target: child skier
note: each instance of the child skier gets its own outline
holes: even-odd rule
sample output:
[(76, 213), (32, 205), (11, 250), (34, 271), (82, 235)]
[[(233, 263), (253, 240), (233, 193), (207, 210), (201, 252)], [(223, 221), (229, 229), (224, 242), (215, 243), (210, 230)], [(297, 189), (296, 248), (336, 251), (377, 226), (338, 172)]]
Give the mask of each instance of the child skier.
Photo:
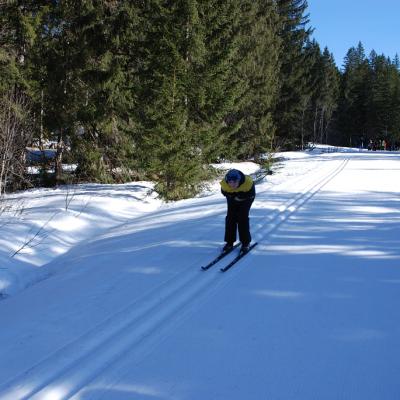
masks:
[(227, 198), (227, 212), (225, 226), (225, 236), (224, 238), (226, 243), (223, 249), (224, 252), (229, 252), (233, 247), (236, 237), (237, 229), (239, 232), (239, 238), (242, 246), (240, 252), (245, 253), (249, 251), (249, 247), (251, 240), (249, 221), (249, 212), (255, 197), (255, 186), (251, 177), (236, 169), (231, 169), (220, 183), (222, 194)]

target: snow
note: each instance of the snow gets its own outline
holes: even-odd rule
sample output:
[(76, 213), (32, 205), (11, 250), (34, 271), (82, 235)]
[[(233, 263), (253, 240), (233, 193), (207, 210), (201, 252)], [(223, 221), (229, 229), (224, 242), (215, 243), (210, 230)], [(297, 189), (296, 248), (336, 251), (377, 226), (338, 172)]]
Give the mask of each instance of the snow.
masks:
[[(259, 245), (224, 275), (217, 265), (205, 273), (199, 268), (214, 257), (222, 243), (226, 204), (215, 181), (200, 197), (172, 203), (164, 203), (158, 199), (150, 182), (139, 182), (123, 185), (86, 185), (26, 191), (8, 196), (13, 208), (3, 212), (0, 218), (0, 292), (3, 299), (0, 303), (0, 399), (88, 400), (157, 399), (307, 400), (311, 399), (392, 400), (400, 398), (400, 361), (398, 308), (400, 303), (400, 179), (400, 153), (317, 147), (313, 151), (281, 153), (273, 173), (257, 183), (257, 197), (251, 211), (252, 235)], [(258, 166), (253, 163), (234, 164), (224, 163), (221, 169), (238, 168), (247, 173), (256, 174)]]

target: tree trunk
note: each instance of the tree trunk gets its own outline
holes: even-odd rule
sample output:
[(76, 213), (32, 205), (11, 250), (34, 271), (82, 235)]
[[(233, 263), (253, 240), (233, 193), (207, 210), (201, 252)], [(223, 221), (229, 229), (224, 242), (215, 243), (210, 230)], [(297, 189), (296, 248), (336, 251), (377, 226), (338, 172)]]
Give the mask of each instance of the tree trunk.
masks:
[(63, 137), (63, 128), (60, 128), (57, 141), (57, 148), (55, 158), (55, 179), (57, 185), (61, 180), (62, 176), (62, 160), (64, 148)]

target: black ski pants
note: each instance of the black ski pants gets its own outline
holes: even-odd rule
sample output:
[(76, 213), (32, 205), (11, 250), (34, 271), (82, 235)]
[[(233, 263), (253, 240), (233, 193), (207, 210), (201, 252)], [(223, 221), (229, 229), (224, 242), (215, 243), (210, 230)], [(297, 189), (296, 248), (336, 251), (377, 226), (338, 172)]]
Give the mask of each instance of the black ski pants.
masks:
[(236, 241), (237, 229), (239, 232), (239, 239), (242, 245), (247, 245), (251, 242), (251, 238), (249, 220), (249, 213), (251, 206), (253, 202), (253, 199), (247, 199), (243, 201), (236, 201), (232, 199), (227, 199), (227, 212), (225, 226), (225, 242), (229, 243), (233, 243)]

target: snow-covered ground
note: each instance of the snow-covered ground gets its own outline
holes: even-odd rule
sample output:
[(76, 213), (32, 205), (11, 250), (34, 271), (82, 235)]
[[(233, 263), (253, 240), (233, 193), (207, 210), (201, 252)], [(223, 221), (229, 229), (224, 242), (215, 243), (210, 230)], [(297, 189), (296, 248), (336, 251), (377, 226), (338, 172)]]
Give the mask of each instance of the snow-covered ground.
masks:
[[(219, 273), (219, 265), (205, 272), (199, 268), (214, 257), (222, 243), (226, 205), (216, 182), (199, 198), (166, 204), (157, 199), (149, 182), (140, 182), (124, 185), (84, 185), (77, 187), (29, 191), (11, 195), (13, 208), (1, 214), (0, 266), (0, 399), (87, 399), (267, 400), (394, 400), (400, 398), (400, 322), (398, 309), (400, 304), (400, 153), (391, 152), (368, 152), (348, 149), (332, 153), (317, 151), (280, 154), (284, 159), (274, 167), (274, 173), (257, 183), (257, 197), (251, 211), (252, 235), (259, 245), (227, 273)], [(235, 165), (247, 173), (255, 173), (258, 167), (251, 163)]]

